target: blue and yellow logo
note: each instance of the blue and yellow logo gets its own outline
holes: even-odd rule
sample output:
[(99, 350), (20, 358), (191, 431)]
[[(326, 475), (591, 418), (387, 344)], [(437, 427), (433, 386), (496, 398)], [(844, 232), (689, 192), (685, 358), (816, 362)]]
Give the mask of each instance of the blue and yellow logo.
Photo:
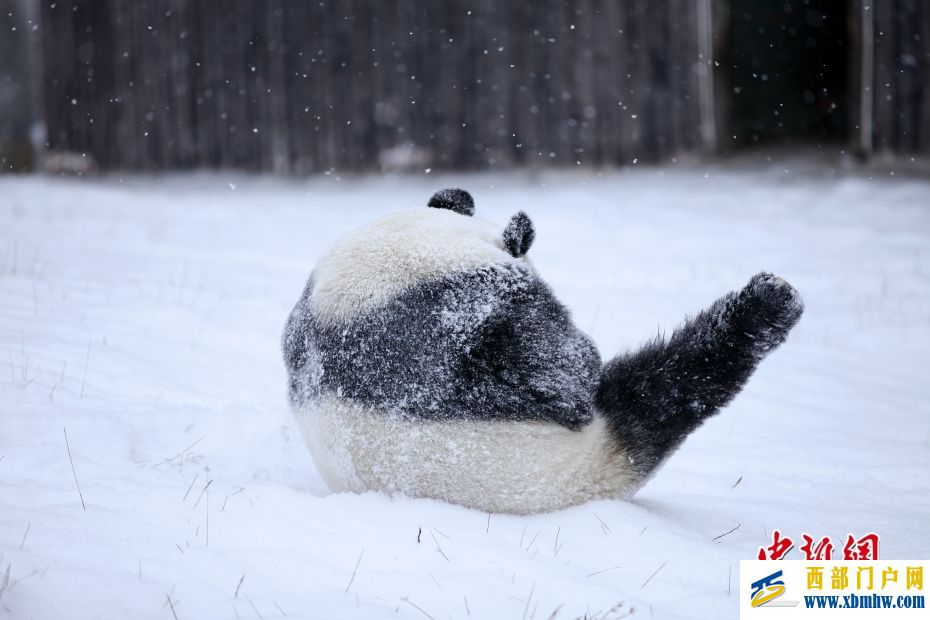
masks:
[(752, 591), (750, 595), (751, 599), (751, 606), (755, 608), (766, 604), (785, 594), (786, 588), (785, 583), (781, 578), (784, 572), (780, 570), (751, 584)]

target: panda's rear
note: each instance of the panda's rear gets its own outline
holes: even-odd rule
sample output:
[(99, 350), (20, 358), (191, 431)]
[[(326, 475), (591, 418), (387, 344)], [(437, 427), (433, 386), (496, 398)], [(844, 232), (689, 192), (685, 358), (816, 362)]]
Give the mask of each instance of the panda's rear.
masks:
[(471, 216), (473, 204), (461, 190), (433, 197), (432, 206), (396, 213), (348, 235), (320, 259), (286, 325), (283, 344), (290, 384), (289, 394), (298, 421), (319, 470), (334, 490), (377, 490), (437, 498), (490, 511), (529, 512), (554, 509), (596, 497), (626, 496), (645, 478), (635, 464), (640, 451), (628, 442), (597, 404), (602, 371), (600, 357), (592, 341), (575, 327), (568, 313), (524, 256), (533, 240), (532, 224), (521, 212), (503, 229)]

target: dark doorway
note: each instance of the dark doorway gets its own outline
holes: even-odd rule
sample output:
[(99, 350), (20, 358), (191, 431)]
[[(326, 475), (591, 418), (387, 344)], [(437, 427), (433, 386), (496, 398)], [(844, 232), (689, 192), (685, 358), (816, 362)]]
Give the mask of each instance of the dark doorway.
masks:
[(847, 138), (850, 122), (850, 112), (847, 97), (851, 56), (848, 47), (848, 2), (844, 0), (733, 0), (730, 4), (725, 56), (729, 106), (727, 143), (733, 146), (748, 146), (763, 143), (790, 143), (835, 141)]

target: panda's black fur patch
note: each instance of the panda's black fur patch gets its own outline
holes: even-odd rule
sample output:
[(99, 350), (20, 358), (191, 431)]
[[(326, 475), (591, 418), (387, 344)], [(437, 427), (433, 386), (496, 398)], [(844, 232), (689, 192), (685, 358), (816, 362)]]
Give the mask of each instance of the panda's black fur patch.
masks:
[(343, 325), (325, 326), (310, 311), (311, 282), (285, 328), (284, 351), (291, 382), (290, 395), (296, 406), (304, 405), (326, 391), (398, 415), (437, 420), (469, 418), (548, 421), (576, 430), (592, 420), (593, 400), (601, 368), (601, 359), (593, 342), (573, 325), (569, 314), (527, 264), (494, 265), (471, 272), (454, 274), (412, 288), (382, 307), (371, 310)]
[(522, 257), (528, 252), (535, 238), (535, 231), (532, 223), (529, 217), (521, 211), (512, 217), (505, 229), (503, 235), (503, 243), (508, 252), (515, 257)]
[(441, 190), (435, 193), (428, 202), (428, 206), (434, 208), (447, 209), (466, 216), (473, 216), (475, 211), (475, 207), (473, 198), (467, 191), (456, 188), (450, 188)]

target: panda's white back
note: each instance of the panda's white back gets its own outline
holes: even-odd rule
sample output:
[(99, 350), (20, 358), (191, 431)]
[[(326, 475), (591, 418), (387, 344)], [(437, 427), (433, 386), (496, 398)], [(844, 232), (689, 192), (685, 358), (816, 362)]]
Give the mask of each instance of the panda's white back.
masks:
[(350, 320), (362, 313), (382, 305), (409, 287), (450, 274), (472, 271), (483, 266), (525, 262), (526, 258), (515, 258), (503, 248), (500, 227), (477, 217), (466, 217), (446, 209), (418, 208), (389, 215), (346, 235), (319, 260), (314, 271), (311, 308), (320, 320), (334, 324)]

